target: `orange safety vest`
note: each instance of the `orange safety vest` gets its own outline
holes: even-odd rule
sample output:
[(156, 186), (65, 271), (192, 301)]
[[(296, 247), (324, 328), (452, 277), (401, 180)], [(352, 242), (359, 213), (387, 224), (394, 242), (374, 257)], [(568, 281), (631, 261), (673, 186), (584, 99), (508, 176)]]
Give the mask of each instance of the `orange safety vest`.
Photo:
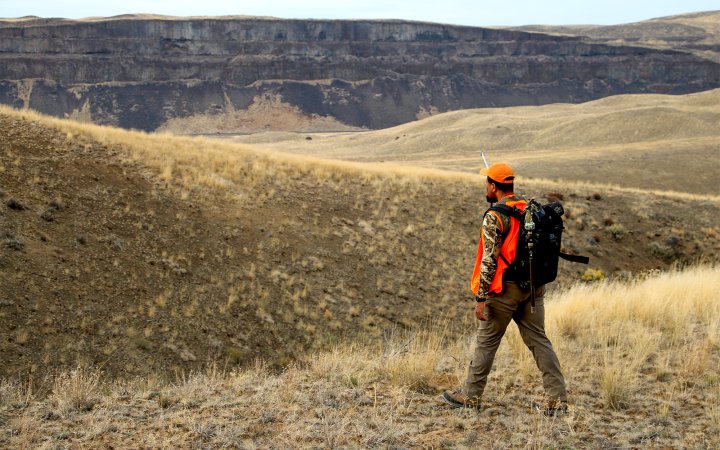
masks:
[[(509, 217), (510, 229), (506, 234), (499, 253), (504, 257), (498, 259), (497, 269), (489, 288), (489, 293), (502, 293), (503, 274), (508, 267), (514, 261), (516, 254), (518, 238), (520, 227), (520, 221), (513, 217)], [(477, 251), (475, 265), (472, 276), (470, 286), (473, 293), (477, 296), (480, 286), (481, 279), (480, 276), (484, 245), (483, 231), (481, 228), (480, 239)], [(524, 212), (526, 205), (526, 200), (517, 200), (504, 203), (510, 207), (515, 207)], [(498, 214), (494, 211), (488, 211), (498, 216), (502, 227), (502, 221)]]

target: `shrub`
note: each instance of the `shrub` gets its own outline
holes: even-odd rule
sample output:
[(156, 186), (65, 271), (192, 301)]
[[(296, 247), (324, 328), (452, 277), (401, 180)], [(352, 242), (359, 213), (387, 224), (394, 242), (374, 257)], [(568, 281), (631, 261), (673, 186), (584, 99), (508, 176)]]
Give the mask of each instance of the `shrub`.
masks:
[(612, 238), (616, 240), (622, 240), (627, 233), (626, 228), (621, 224), (609, 224), (605, 229), (606, 232), (611, 235)]
[(230, 363), (234, 365), (240, 364), (245, 358), (245, 353), (242, 349), (235, 347), (230, 346), (225, 348), (224, 351), (225, 355)]
[(676, 256), (676, 252), (674, 248), (668, 245), (655, 241), (650, 243), (650, 250), (653, 255), (659, 258), (666, 259), (666, 260), (671, 259)]
[(680, 245), (682, 240), (679, 236), (675, 235), (671, 235), (666, 239), (665, 244), (673, 249), (677, 249)]
[(138, 349), (145, 350), (150, 350), (152, 347), (152, 343), (148, 339), (140, 337), (137, 337), (133, 339), (134, 346), (135, 345)]
[(156, 398), (157, 403), (160, 408), (165, 409), (169, 408), (173, 406), (179, 402), (178, 398), (162, 395), (163, 394), (158, 394)]
[(65, 207), (63, 203), (59, 200), (55, 200), (51, 201), (48, 205), (50, 209), (58, 211), (62, 211)]
[(19, 201), (13, 198), (11, 198), (6, 202), (6, 206), (11, 209), (14, 210), (18, 211), (22, 211), (26, 209), (26, 206)]
[(24, 247), (24, 242), (18, 238), (11, 232), (6, 231), (0, 234), (4, 241), (5, 246), (11, 250), (22, 251)]
[(604, 273), (599, 269), (587, 268), (583, 274), (581, 278), (583, 281), (588, 282), (604, 281), (606, 277)]
[(53, 214), (54, 210), (52, 209), (47, 209), (42, 213), (40, 217), (44, 220), (48, 222), (50, 222), (54, 220), (54, 218)]

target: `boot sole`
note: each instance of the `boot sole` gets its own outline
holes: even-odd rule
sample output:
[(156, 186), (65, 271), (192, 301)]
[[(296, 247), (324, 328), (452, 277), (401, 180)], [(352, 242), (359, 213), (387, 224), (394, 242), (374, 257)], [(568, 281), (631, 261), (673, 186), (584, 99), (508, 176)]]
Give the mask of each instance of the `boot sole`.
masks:
[(448, 396), (445, 391), (441, 396), (442, 401), (447, 404), (455, 408), (466, 408), (480, 410), (481, 406), (480, 405), (474, 406), (476, 405), (470, 405), (463, 403), (459, 402)]

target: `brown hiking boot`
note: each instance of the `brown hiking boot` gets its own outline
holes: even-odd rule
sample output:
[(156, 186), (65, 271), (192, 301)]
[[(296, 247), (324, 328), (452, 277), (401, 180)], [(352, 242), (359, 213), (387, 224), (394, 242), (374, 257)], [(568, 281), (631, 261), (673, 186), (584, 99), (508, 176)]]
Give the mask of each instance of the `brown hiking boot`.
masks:
[(453, 390), (445, 390), (441, 396), (442, 401), (447, 404), (455, 408), (468, 408), (481, 409), (480, 399), (476, 398), (471, 398), (463, 394), (460, 388), (457, 388)]
[(567, 401), (559, 400), (549, 400), (543, 412), (544, 415), (553, 417), (562, 415), (568, 413), (568, 405)]

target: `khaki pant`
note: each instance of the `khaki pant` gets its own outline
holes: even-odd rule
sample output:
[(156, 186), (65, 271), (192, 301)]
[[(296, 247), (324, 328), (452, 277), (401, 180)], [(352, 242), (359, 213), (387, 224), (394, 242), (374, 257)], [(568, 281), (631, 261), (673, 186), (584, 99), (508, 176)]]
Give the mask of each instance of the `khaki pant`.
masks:
[(487, 299), (485, 313), (488, 321), (480, 321), (478, 329), (476, 346), (473, 357), (468, 369), (468, 374), (462, 390), (464, 395), (477, 400), (481, 399), (496, 352), (507, 327), (511, 319), (516, 322), (523, 341), (530, 350), (538, 367), (542, 373), (544, 389), (550, 400), (567, 400), (566, 388), (558, 359), (544, 329), (544, 319), (543, 288), (536, 290), (535, 312), (531, 313), (530, 291), (523, 291), (513, 283), (505, 283), (503, 292)]

